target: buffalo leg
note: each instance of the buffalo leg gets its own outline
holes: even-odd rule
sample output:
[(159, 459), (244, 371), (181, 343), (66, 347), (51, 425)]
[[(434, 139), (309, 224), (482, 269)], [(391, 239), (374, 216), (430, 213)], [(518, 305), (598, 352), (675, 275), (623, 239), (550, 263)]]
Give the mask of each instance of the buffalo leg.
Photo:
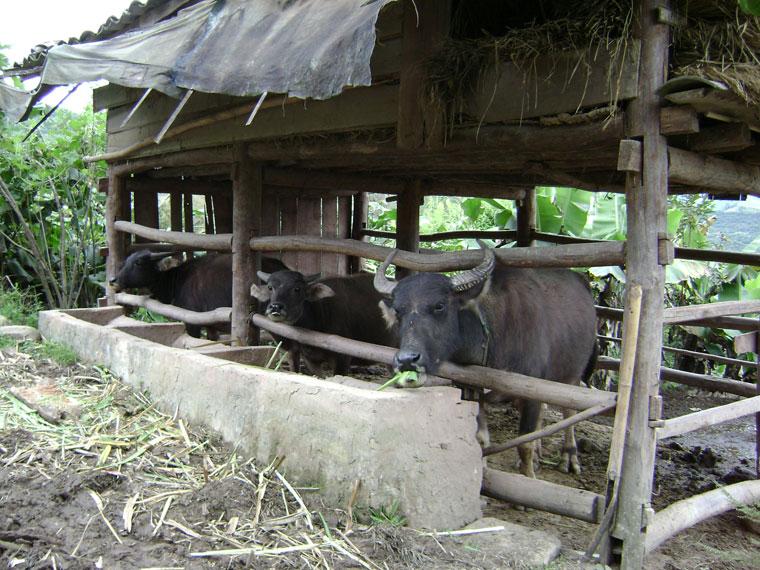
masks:
[[(541, 422), (541, 414), (543, 407), (541, 403), (533, 400), (524, 400), (522, 402), (519, 429), (519, 435), (522, 435), (533, 432), (539, 429)], [(535, 442), (532, 441), (519, 446), (518, 451), (520, 462), (520, 472), (527, 477), (535, 478), (534, 459)]]
[[(578, 456), (577, 445), (574, 430), (574, 426), (570, 426), (564, 430), (564, 443), (560, 463), (560, 469), (564, 472), (569, 473), (571, 472), (577, 475), (581, 474), (581, 468)], [(563, 417), (568, 418), (575, 414), (575, 411), (567, 408), (562, 408)]]

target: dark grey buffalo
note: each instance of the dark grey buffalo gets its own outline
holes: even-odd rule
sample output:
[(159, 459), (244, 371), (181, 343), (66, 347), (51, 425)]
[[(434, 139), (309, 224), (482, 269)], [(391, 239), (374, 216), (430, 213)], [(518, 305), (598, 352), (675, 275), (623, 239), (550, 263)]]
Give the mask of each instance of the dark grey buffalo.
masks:
[[(387, 297), (383, 302), (389, 321), (397, 323), (401, 346), (395, 356), (394, 368), (434, 374), (443, 361), (481, 365), (568, 384), (577, 384), (588, 379), (593, 371), (596, 359), (595, 309), (590, 289), (582, 276), (570, 270), (510, 268), (497, 263), (492, 249), (484, 249), (484, 263), (475, 268), (450, 278), (441, 274), (422, 273), (409, 276), (397, 282), (390, 281), (383, 275), (395, 252), (390, 255), (376, 275), (375, 287)], [(524, 434), (536, 430), (540, 421), (541, 403), (526, 400), (522, 405), (519, 433)], [(562, 468), (580, 472), (574, 435), (569, 429), (566, 434)], [(519, 449), (522, 473), (533, 478), (533, 444), (529, 443)], [(479, 434), (483, 444), (487, 446), (487, 435)]]
[[(162, 268), (160, 261), (174, 254), (170, 252), (152, 252), (148, 250), (140, 250), (129, 255), (117, 275), (109, 283), (116, 290), (148, 288), (152, 297), (163, 303), (198, 312), (210, 311), (219, 307), (232, 307), (232, 254), (211, 254), (200, 256), (166, 269)], [(280, 261), (274, 258), (262, 257), (262, 267), (270, 272), (288, 268)], [(201, 327), (196, 325), (187, 325), (188, 335), (200, 337)], [(210, 336), (215, 336), (216, 332), (229, 332), (229, 325), (222, 325), (209, 330)]]
[[(250, 294), (266, 305), (263, 313), (271, 320), (308, 329), (337, 335), (361, 341), (388, 346), (396, 346), (394, 332), (386, 327), (378, 304), (382, 297), (373, 287), (373, 275), (367, 274), (319, 279), (320, 275), (305, 276), (297, 271), (280, 271), (269, 274), (264, 272), (257, 273), (263, 285), (253, 285)], [(348, 373), (351, 357), (276, 337), (290, 353), (292, 366), (295, 372), (300, 370), (299, 355), (303, 357), (308, 370), (313, 374), (321, 374), (325, 364), (335, 375)]]

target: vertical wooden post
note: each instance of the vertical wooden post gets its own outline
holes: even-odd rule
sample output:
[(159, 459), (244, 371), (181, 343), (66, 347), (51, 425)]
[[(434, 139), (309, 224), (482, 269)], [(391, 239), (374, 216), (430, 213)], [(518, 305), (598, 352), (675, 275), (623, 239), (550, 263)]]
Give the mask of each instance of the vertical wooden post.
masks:
[[(398, 195), (397, 207), (396, 248), (412, 252), (417, 253), (419, 249), (419, 221), (420, 203), (422, 196), (421, 180), (414, 180), (406, 183), (403, 192)], [(396, 268), (396, 275), (397, 279), (409, 274), (409, 271), (401, 268)]]
[(669, 27), (656, 20), (656, 7), (668, 7), (668, 0), (637, 0), (634, 5), (637, 35), (642, 41), (638, 95), (628, 107), (628, 135), (640, 139), (643, 144), (643, 162), (641, 176), (629, 172), (626, 187), (628, 231), (626, 254), (626, 272), (629, 283), (639, 283), (642, 289), (642, 304), (631, 399), (620, 481), (618, 509), (612, 536), (622, 541), (621, 568), (626, 569), (641, 569), (645, 554), (645, 532), (652, 512), (650, 504), (656, 445), (655, 429), (649, 427), (650, 399), (658, 395), (664, 288), (664, 270), (658, 255), (659, 236), (666, 231), (667, 161), (667, 144), (660, 132), (660, 106), (657, 91), (667, 78)]
[[(351, 216), (350, 237), (355, 240), (359, 241), (363, 240), (362, 230), (367, 229), (368, 211), (368, 198), (366, 192), (361, 192), (353, 195), (352, 213)], [(349, 270), (351, 274), (361, 271), (361, 261), (359, 257), (348, 257)]]
[[(138, 224), (153, 228), (158, 228), (159, 223), (158, 200), (158, 195), (156, 192), (142, 191), (134, 192), (134, 222)], [(135, 243), (144, 243), (151, 240), (135, 236)]]
[(192, 193), (183, 193), (184, 227), (184, 232), (194, 232), (193, 207), (193, 197)]
[(233, 276), (232, 339), (243, 345), (258, 343), (258, 329), (254, 330), (250, 322), (251, 303), (250, 298), (250, 288), (261, 265), (259, 253), (254, 254), (249, 245), (250, 239), (259, 235), (261, 226), (260, 219), (263, 189), (261, 164), (253, 162), (247, 153), (247, 146), (239, 143), (235, 149), (235, 161), (232, 174), (233, 186), (233, 238), (232, 243), (233, 265)]
[(534, 242), (533, 237), (536, 227), (536, 215), (537, 211), (536, 204), (536, 195), (535, 188), (526, 191), (525, 197), (517, 203), (517, 247), (527, 247), (532, 246)]
[(170, 193), (170, 209), (171, 231), (182, 231), (182, 196), (180, 192), (175, 191)]
[(451, 0), (405, 0), (402, 27), (402, 50), (399, 89), (399, 106), (397, 130), (397, 145), (402, 148), (419, 148), (424, 145), (433, 148), (441, 147), (443, 143), (444, 126), (442, 113), (431, 105), (424, 104), (424, 75), (423, 62), (449, 34), (451, 11)]
[(213, 197), (209, 194), (205, 194), (205, 228), (206, 234), (215, 234), (215, 217), (214, 212)]
[[(109, 169), (108, 180), (108, 192), (106, 202), (106, 237), (108, 249), (108, 256), (106, 262), (106, 278), (107, 282), (116, 276), (126, 256), (126, 236), (115, 229), (115, 222), (123, 218), (125, 211), (125, 198), (129, 197), (126, 187), (126, 179), (113, 173), (112, 169)], [(114, 292), (108, 287), (107, 292), (108, 305), (114, 304)]]

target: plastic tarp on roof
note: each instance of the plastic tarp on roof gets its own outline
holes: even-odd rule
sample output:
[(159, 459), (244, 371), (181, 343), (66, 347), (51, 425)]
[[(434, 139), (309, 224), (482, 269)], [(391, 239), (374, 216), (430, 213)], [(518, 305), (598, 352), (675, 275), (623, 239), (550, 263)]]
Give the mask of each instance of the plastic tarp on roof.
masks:
[(0, 80), (0, 109), (6, 116), (10, 120), (14, 122), (20, 120), (25, 113), (31, 97), (29, 93), (23, 90), (17, 89), (6, 84)]
[(370, 59), (375, 43), (375, 25), (379, 11), (389, 0), (205, 0), (179, 12), (173, 19), (106, 40), (76, 45), (62, 45), (49, 50), (41, 79), (42, 84), (57, 85), (104, 79), (116, 84), (132, 87), (151, 88), (176, 97), (185, 89), (241, 96), (256, 96), (266, 91), (304, 98), (326, 99), (339, 94), (345, 86), (371, 85)]

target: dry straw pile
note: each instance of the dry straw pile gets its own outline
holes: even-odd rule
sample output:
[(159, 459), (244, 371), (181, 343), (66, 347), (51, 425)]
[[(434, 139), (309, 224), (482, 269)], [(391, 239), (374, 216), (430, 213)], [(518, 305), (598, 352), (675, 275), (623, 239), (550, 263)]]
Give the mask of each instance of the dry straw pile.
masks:
[[(537, 59), (546, 56), (566, 56), (573, 52), (577, 57), (572, 74), (588, 74), (591, 62), (608, 57), (612, 63), (607, 79), (612, 93), (616, 93), (618, 64), (629, 50), (635, 25), (631, 2), (622, 0), (569, 0), (540, 2), (539, 13), (535, 3), (517, 2), (507, 3), (511, 14), (508, 25), (498, 33), (472, 33), (479, 26), (503, 18), (505, 3), (482, 2), (474, 12), (469, 3), (460, 3), (452, 21), (452, 35), (426, 63), (430, 103), (443, 105), (451, 119), (462, 119), (463, 102), (473, 91), (485, 87), (478, 84), (483, 71), (504, 62), (515, 63), (529, 80)], [(672, 31), (671, 76), (692, 75), (722, 82), (749, 104), (760, 103), (760, 19), (740, 12), (736, 2), (721, 0), (681, 0), (674, 3), (675, 24)], [(489, 16), (489, 10), (499, 10)]]

